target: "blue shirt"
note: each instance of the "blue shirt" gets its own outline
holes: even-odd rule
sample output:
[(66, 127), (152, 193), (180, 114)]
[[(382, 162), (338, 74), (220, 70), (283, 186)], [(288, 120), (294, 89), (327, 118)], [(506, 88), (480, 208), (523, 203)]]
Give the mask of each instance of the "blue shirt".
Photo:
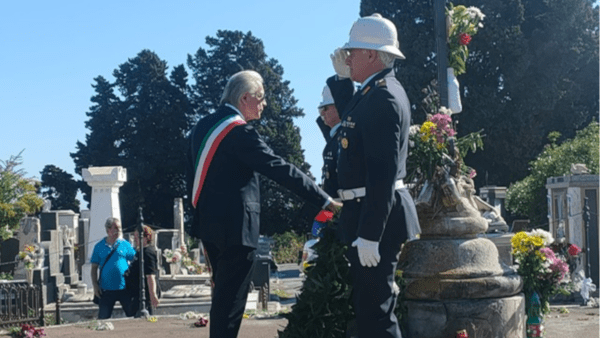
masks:
[[(135, 255), (135, 251), (129, 242), (123, 239), (117, 239), (112, 246), (107, 243), (105, 238), (95, 245), (90, 261), (93, 264), (98, 264), (99, 270), (104, 263), (99, 279), (99, 285), (102, 290), (120, 290), (125, 289), (125, 279), (124, 274), (129, 266), (129, 261), (133, 260)], [(115, 252), (113, 253), (108, 262), (105, 263), (107, 257), (117, 243), (119, 244)]]

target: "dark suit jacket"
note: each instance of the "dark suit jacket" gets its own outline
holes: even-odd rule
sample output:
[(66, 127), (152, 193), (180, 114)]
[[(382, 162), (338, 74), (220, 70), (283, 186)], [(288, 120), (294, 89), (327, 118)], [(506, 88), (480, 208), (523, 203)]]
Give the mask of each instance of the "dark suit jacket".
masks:
[[(361, 88), (347, 104), (342, 114), (342, 125), (338, 133), (339, 144), (338, 173), (339, 189), (366, 188), (366, 197), (345, 202), (339, 220), (345, 232), (346, 241), (350, 242), (359, 237), (369, 240), (396, 245), (406, 240), (406, 224), (410, 221), (417, 221), (416, 210), (407, 189), (397, 191), (393, 188), (395, 181), (406, 177), (406, 162), (408, 151), (408, 139), (410, 123), (410, 105), (404, 90), (395, 77), (392, 69), (384, 69)], [(327, 80), (336, 103), (341, 99), (337, 96), (339, 85), (335, 76)]]
[[(235, 245), (241, 245), (256, 248), (258, 243), (260, 215), (260, 194), (258, 172), (291, 190), (310, 203), (320, 208), (324, 205), (329, 196), (316, 185), (312, 179), (274, 153), (265, 143), (254, 128), (248, 124), (235, 126), (224, 138), (216, 151), (207, 173), (204, 185), (194, 212), (190, 235), (224, 248)], [(190, 136), (190, 148), (188, 152), (188, 197), (191, 193), (194, 179), (194, 167), (198, 150), (207, 131), (225, 117), (239, 113), (227, 106), (221, 106), (214, 114), (210, 114), (201, 119), (193, 129)]]

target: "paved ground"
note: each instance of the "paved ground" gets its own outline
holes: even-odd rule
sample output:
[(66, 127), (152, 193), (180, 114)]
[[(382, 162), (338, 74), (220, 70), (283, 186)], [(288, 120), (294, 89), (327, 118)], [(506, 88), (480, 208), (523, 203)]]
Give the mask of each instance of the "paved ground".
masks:
[[(209, 327), (197, 328), (192, 326), (196, 319), (182, 320), (175, 316), (157, 317), (157, 322), (150, 322), (144, 319), (117, 319), (109, 321), (115, 326), (113, 331), (97, 331), (92, 328), (99, 326), (97, 321), (48, 327), (45, 330), (48, 337), (75, 338), (117, 337), (138, 338), (146, 338), (175, 336), (179, 338), (191, 337), (198, 338), (209, 338)], [(546, 317), (546, 338), (593, 338), (600, 337), (600, 322), (599, 309), (585, 306), (571, 305), (563, 305), (559, 306), (552, 306), (552, 313)], [(287, 321), (279, 316), (266, 319), (260, 319), (252, 318), (243, 320), (239, 338), (266, 338), (277, 337), (277, 332), (286, 326)], [(302, 279), (299, 275), (296, 265), (284, 265), (279, 268), (279, 278), (271, 281), (271, 290), (282, 290), (291, 295), (299, 291)], [(295, 303), (293, 299), (282, 299), (278, 304), (283, 309), (291, 307)], [(561, 308), (567, 309), (569, 313), (561, 313)]]
[[(174, 317), (159, 317), (157, 322), (153, 323), (142, 319), (127, 319), (110, 321), (114, 326), (114, 331), (96, 331), (90, 328), (99, 323), (93, 322), (45, 328), (47, 337), (78, 338), (84, 337), (89, 338), (104, 337), (149, 338), (175, 336), (179, 338), (191, 337), (198, 338), (208, 338), (208, 327), (196, 328), (192, 326), (195, 320), (181, 320)], [(595, 338), (600, 336), (599, 308), (595, 308), (575, 306), (568, 306), (569, 314), (560, 314), (557, 307), (553, 307), (553, 313), (546, 318), (546, 338)], [(287, 321), (281, 318), (274, 318), (270, 319), (244, 319), (242, 325), (239, 338), (252, 338), (259, 337), (263, 338), (277, 337), (277, 331), (284, 328)]]

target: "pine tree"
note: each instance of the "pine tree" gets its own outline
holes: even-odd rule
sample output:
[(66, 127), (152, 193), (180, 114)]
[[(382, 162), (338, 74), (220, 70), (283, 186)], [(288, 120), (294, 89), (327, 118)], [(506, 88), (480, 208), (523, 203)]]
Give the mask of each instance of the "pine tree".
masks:
[(78, 184), (72, 175), (53, 165), (46, 165), (41, 173), (41, 180), (42, 196), (46, 199), (50, 201), (53, 210), (71, 210), (79, 214), (79, 206), (80, 202), (76, 198), (78, 190)]
[[(249, 32), (245, 34), (239, 31), (218, 30), (216, 37), (206, 37), (207, 50), (201, 48), (192, 56), (188, 54), (188, 66), (191, 70), (195, 83), (192, 87), (191, 100), (197, 110), (197, 117), (213, 112), (218, 108), (222, 92), (230, 76), (239, 71), (250, 69), (257, 71), (263, 77), (267, 105), (260, 120), (251, 122), (274, 152), (309, 175), (309, 165), (305, 162), (303, 151), (300, 146), (300, 136), (298, 127), (293, 124), (293, 118), (304, 116), (303, 110), (296, 106), (297, 101), (293, 96), (293, 90), (289, 88), (289, 81), (283, 80), (283, 67), (273, 58), (267, 58), (262, 41)], [(261, 176), (261, 232), (268, 235), (307, 225), (316, 212), (305, 213), (304, 202), (288, 190)]]
[[(186, 146), (185, 133), (190, 129), (193, 112), (187, 96), (186, 72), (183, 66), (175, 67), (171, 75), (172, 83), (167, 74), (167, 64), (154, 53), (148, 50), (143, 50), (135, 57), (120, 65), (113, 73), (116, 83), (110, 84), (106, 81), (99, 81), (95, 88), (98, 94), (91, 99), (96, 103), (88, 114), (90, 118), (86, 124), (91, 133), (86, 138), (86, 144), (78, 143), (78, 151), (72, 155), (79, 174), (82, 168), (92, 166), (108, 166), (119, 165), (127, 169), (127, 181), (120, 191), (121, 212), (123, 227), (135, 225), (138, 207), (143, 207), (145, 220), (156, 227), (169, 228), (173, 227), (173, 199), (185, 195), (185, 153)], [(114, 95), (112, 88), (119, 89), (120, 97)]]

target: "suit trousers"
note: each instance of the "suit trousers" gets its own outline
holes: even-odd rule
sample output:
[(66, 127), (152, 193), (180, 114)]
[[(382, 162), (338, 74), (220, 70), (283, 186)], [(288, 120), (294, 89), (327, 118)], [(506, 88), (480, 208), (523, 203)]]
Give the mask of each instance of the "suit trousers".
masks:
[(214, 284), (210, 314), (210, 321), (209, 326), (211, 338), (235, 338), (238, 334), (245, 309), (250, 284), (254, 268), (255, 254), (255, 249), (250, 247), (240, 245), (221, 248), (210, 242), (203, 242), (208, 258), (209, 263), (212, 270), (212, 279)]
[(372, 337), (383, 338), (389, 337), (398, 338), (402, 337), (394, 311), (398, 296), (393, 290), (394, 277), (399, 256), (399, 248), (392, 250), (380, 247), (381, 260), (376, 267), (365, 267), (361, 265), (356, 247), (350, 247), (347, 252), (347, 257), (351, 265), (351, 272), (353, 287), (353, 299), (359, 338), (368, 338)]

